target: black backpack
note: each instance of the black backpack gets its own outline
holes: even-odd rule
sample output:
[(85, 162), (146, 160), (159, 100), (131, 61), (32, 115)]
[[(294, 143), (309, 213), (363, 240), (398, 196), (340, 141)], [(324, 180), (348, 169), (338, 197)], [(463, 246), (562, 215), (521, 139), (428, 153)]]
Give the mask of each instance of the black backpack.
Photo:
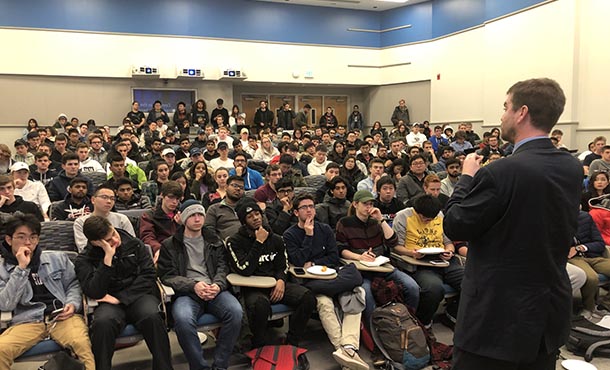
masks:
[(577, 317), (572, 320), (570, 333), (566, 345), (567, 349), (571, 352), (584, 358), (588, 362), (592, 360), (594, 354), (604, 357), (610, 357), (610, 329), (597, 325), (582, 317)]

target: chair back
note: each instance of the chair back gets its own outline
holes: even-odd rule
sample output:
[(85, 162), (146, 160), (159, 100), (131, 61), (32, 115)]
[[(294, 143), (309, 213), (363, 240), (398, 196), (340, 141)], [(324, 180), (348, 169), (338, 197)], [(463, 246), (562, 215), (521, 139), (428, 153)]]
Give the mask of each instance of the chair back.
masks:
[(74, 222), (70, 221), (57, 221), (49, 221), (41, 223), (41, 232), (39, 244), (44, 250), (53, 250), (74, 253), (78, 253), (78, 249), (75, 243), (74, 236)]
[(107, 174), (103, 172), (82, 172), (81, 175), (86, 178), (90, 179), (94, 188), (93, 191), (98, 188), (101, 184), (107, 181)]
[(319, 189), (323, 187), (326, 182), (326, 177), (323, 175), (308, 175), (310, 176), (306, 176), (303, 178), (308, 187), (313, 187), (311, 188)]

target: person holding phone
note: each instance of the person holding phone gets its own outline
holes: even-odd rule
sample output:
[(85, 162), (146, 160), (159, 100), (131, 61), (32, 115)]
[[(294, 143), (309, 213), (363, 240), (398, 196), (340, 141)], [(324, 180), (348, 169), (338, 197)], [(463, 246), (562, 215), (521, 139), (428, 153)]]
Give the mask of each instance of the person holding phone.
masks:
[(88, 328), (81, 313), (82, 307), (81, 289), (77, 279), (73, 265), (65, 253), (54, 251), (43, 251), (38, 246), (41, 229), (41, 223), (32, 214), (17, 214), (8, 219), (4, 225), (6, 234), (0, 248), (1, 263), (0, 268), (0, 311), (12, 311), (11, 326), (0, 335), (0, 369), (10, 369), (14, 360), (46, 337), (50, 337), (63, 347), (71, 348), (84, 364), (86, 370), (95, 370), (95, 363), (88, 334)]

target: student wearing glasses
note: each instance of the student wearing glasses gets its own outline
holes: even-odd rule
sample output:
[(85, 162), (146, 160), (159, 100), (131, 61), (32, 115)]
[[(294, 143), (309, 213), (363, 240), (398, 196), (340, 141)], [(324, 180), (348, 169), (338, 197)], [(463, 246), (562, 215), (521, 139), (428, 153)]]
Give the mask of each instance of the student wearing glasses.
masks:
[(86, 370), (96, 369), (88, 333), (88, 328), (80, 312), (82, 308), (81, 290), (72, 264), (66, 254), (60, 252), (44, 251), (38, 247), (41, 224), (34, 216), (22, 214), (9, 218), (5, 225), (6, 235), (0, 247), (0, 255), (3, 261), (0, 265), (0, 310), (13, 312), (11, 326), (0, 335), (0, 368), (5, 369), (11, 368), (13, 360), (45, 338), (50, 337), (63, 347), (71, 348), (85, 365)]
[(426, 169), (426, 160), (422, 155), (418, 154), (411, 157), (409, 161), (410, 169), (406, 175), (402, 177), (397, 186), (396, 193), (397, 198), (405, 203), (410, 199), (420, 194), (424, 194), (424, 180), (427, 175), (431, 173)]
[(91, 198), (91, 202), (94, 208), (93, 212), (87, 215), (77, 218), (74, 223), (74, 235), (75, 243), (80, 252), (84, 249), (88, 242), (87, 238), (83, 232), (83, 224), (90, 216), (99, 216), (108, 219), (113, 227), (124, 230), (130, 235), (134, 237), (136, 236), (132, 225), (128, 217), (122, 214), (115, 212), (110, 212), (114, 207), (116, 199), (113, 188), (102, 185), (97, 189)]
[(264, 181), (260, 173), (248, 167), (248, 161), (245, 153), (236, 153), (233, 160), (233, 164), (234, 168), (230, 169), (229, 174), (231, 176), (236, 175), (244, 179), (244, 188), (246, 191), (249, 190), (258, 189), (259, 187), (264, 185)]

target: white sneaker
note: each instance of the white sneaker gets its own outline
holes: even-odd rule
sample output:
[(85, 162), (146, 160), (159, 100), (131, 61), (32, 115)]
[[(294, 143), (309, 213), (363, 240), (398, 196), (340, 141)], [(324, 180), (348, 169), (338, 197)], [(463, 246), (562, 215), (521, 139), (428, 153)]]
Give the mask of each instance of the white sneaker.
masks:
[(369, 370), (369, 365), (361, 359), (356, 350), (352, 348), (347, 348), (343, 346), (333, 352), (333, 356), (339, 364), (352, 370)]

